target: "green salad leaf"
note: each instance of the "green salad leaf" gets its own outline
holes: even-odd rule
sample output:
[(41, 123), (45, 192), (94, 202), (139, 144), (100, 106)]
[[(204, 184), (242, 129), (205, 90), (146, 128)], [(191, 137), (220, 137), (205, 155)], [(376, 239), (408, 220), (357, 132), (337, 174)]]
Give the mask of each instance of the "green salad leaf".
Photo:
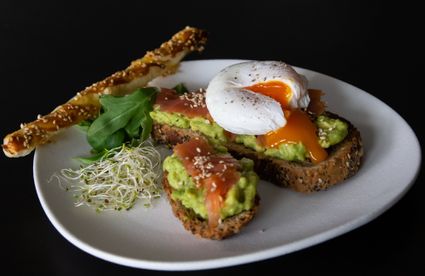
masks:
[(181, 83), (177, 84), (174, 88), (173, 86), (173, 90), (175, 90), (179, 95), (183, 94), (187, 92), (189, 92), (189, 91), (183, 83)]
[(148, 112), (153, 111), (153, 106), (158, 89), (153, 87), (141, 88), (129, 95), (125, 96), (119, 96), (105, 95), (100, 98), (100, 102), (102, 107), (103, 113), (96, 119), (92, 123), (88, 128), (87, 135), (87, 139), (89, 143), (95, 151), (100, 152), (106, 149), (111, 149), (116, 147), (131, 139), (140, 137), (142, 141), (148, 138), (152, 128), (152, 120)]
[(127, 124), (137, 110), (139, 106), (137, 104), (127, 103), (118, 104), (112, 109), (107, 111), (99, 116), (92, 124), (89, 128), (87, 134), (88, 142), (94, 149), (99, 151), (107, 147), (106, 142), (109, 136), (116, 132)]
[(153, 125), (153, 121), (150, 115), (149, 114), (149, 110), (147, 113), (145, 110), (145, 116), (142, 118), (141, 122), (142, 130), (141, 139), (142, 141), (146, 140), (149, 136), (152, 130)]
[[(153, 105), (155, 100), (155, 96), (158, 90), (152, 89), (145, 88), (144, 93), (144, 98), (140, 100), (140, 107), (134, 115), (126, 126), (125, 130), (130, 138), (137, 138), (140, 134), (140, 127), (142, 127), (142, 136), (142, 141), (147, 139), (152, 129), (152, 125), (151, 127), (144, 125), (145, 120), (152, 120), (149, 114), (153, 109)], [(147, 131), (147, 135), (143, 135)]]
[(104, 142), (104, 148), (102, 149), (110, 149), (121, 146), (125, 141), (126, 139), (125, 132), (123, 129), (119, 129), (119, 130), (115, 132), (108, 136)]

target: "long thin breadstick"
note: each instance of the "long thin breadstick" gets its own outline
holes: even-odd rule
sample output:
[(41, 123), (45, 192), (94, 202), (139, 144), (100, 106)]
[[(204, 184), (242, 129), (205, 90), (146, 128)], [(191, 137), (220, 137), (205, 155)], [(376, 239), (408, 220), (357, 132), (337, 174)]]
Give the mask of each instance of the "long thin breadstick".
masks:
[(2, 147), (6, 156), (11, 157), (19, 157), (27, 155), (37, 146), (48, 142), (52, 136), (60, 130), (79, 123), (84, 120), (96, 118), (100, 109), (99, 96), (104, 94), (121, 95), (127, 94), (132, 92), (136, 89), (147, 85), (148, 82), (160, 75), (166, 75), (174, 72), (182, 59), (189, 53), (195, 51), (202, 51), (205, 45), (207, 40), (205, 31), (190, 27), (189, 26), (177, 33), (168, 41), (164, 43), (158, 48), (147, 53), (143, 58), (133, 61), (130, 66), (123, 70), (117, 72), (103, 80), (92, 85), (84, 89), (66, 103), (53, 110), (50, 114), (40, 117), (36, 120), (27, 124), (22, 124), (20, 129), (8, 135), (4, 138)]

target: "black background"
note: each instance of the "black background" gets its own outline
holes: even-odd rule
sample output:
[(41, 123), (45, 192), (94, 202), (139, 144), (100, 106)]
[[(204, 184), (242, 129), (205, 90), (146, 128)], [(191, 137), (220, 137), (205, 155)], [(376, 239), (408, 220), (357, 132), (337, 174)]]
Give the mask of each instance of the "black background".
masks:
[[(0, 134), (3, 136), (19, 127), (19, 123), (30, 121), (38, 114), (46, 114), (89, 84), (127, 66), (130, 61), (143, 55), (146, 50), (153, 49), (183, 27), (189, 25), (207, 29), (211, 35), (206, 50), (202, 55), (193, 54), (188, 59), (235, 58), (282, 60), (294, 65), (318, 71), (346, 81), (367, 91), (384, 101), (406, 119), (422, 142), (424, 137), (423, 110), (423, 78), (421, 74), (423, 58), (419, 39), (424, 33), (420, 9), (405, 1), (388, 5), (384, 1), (354, 2), (333, 1), (251, 1), (247, 3), (192, 1), (115, 2), (111, 5), (104, 2), (83, 5), (32, 1), (27, 3), (2, 0), (0, 4), (0, 79), (1, 83)], [(425, 230), (423, 174), (422, 169), (416, 183), (401, 201), (374, 221), (349, 233), (316, 246), (274, 259), (229, 268), (206, 271), (202, 273), (259, 273), (272, 270), (283, 273), (359, 273), (420, 274), (424, 272), (423, 253), (425, 246)], [(87, 254), (66, 241), (49, 222), (38, 201), (32, 180), (32, 156), (13, 160), (0, 156), (2, 213), (1, 234), (2, 267), (15, 273), (36, 272), (63, 275), (125, 275), (160, 274), (164, 272), (138, 270), (109, 263)]]

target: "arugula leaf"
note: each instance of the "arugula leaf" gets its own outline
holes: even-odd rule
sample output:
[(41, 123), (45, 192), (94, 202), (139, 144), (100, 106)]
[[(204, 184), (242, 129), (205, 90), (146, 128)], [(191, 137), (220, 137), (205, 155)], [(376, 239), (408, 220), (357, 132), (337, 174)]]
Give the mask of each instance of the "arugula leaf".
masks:
[(146, 115), (146, 113), (144, 109), (143, 108), (139, 108), (127, 125), (125, 126), (125, 130), (129, 137), (131, 138), (135, 138), (139, 137), (140, 133), (141, 122)]
[(125, 131), (122, 129), (120, 129), (107, 137), (107, 138), (104, 142), (104, 148), (108, 149), (112, 149), (122, 145), (124, 143), (125, 139)]
[(153, 125), (153, 121), (151, 117), (148, 112), (145, 111), (145, 115), (142, 119), (141, 122), (142, 130), (141, 139), (142, 141), (146, 140), (149, 136), (152, 130)]
[(124, 127), (129, 121), (138, 109), (139, 105), (134, 103), (123, 103), (121, 104), (116, 104), (114, 108), (102, 114), (93, 122), (88, 131), (87, 136), (89, 144), (96, 150), (100, 151), (105, 148), (105, 142), (108, 137), (115, 132)]
[(137, 138), (140, 134), (140, 129), (142, 126), (142, 140), (146, 139), (149, 135), (152, 129), (152, 120), (148, 112), (153, 111), (153, 106), (158, 89), (153, 87), (148, 88), (142, 88), (137, 90), (131, 94), (126, 96), (119, 96), (105, 95), (100, 98), (100, 102), (104, 111), (90, 126), (87, 132), (87, 139), (89, 143), (96, 151), (100, 151), (113, 148), (125, 142), (127, 138)]
[(153, 120), (151, 116), (150, 117), (150, 113), (153, 109), (153, 106), (155, 102), (156, 97), (156, 93), (152, 95), (148, 104), (145, 109), (145, 116), (141, 121), (142, 132), (141, 137), (142, 141), (146, 140), (149, 136), (152, 131), (153, 124)]
[(173, 88), (177, 93), (178, 94), (180, 95), (185, 93), (188, 92), (189, 92), (185, 85), (182, 83), (177, 84), (174, 88), (173, 86)]
[(135, 114), (130, 120), (124, 129), (127, 134), (130, 138), (136, 138), (139, 136), (140, 132), (141, 123), (140, 123), (142, 119), (145, 114), (144, 112), (140, 107)]
[[(153, 110), (154, 97), (152, 96), (156, 95), (157, 91), (156, 89), (146, 88), (144, 91), (145, 98), (140, 102), (141, 105), (137, 112), (134, 115), (125, 128), (126, 131), (129, 137), (132, 138), (138, 137), (140, 134), (140, 127), (144, 128), (143, 129), (143, 132), (145, 132), (144, 127), (142, 123), (145, 117), (149, 117), (150, 118), (149, 112)], [(147, 135), (146, 138), (142, 138), (142, 140), (144, 140), (150, 135)], [(149, 134), (151, 131), (151, 129), (149, 129)]]
[(125, 96), (121, 96), (105, 95), (101, 96), (99, 100), (105, 112), (107, 112), (110, 110), (115, 109), (115, 106), (118, 105), (125, 103), (129, 103), (136, 104), (141, 102), (146, 99), (147, 96), (150, 96), (151, 92), (151, 90), (155, 90), (156, 92), (156, 88), (141, 88), (143, 89), (138, 89), (134, 91), (134, 92), (130, 94)]

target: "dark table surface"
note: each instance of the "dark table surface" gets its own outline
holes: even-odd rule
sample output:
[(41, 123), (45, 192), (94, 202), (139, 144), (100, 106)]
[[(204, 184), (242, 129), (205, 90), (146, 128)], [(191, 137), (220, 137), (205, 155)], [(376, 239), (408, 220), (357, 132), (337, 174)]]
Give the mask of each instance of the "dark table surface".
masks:
[[(423, 102), (419, 99), (423, 80), (419, 75), (423, 56), (418, 49), (423, 49), (417, 37), (424, 35), (420, 25), (419, 9), (403, 2), (390, 7), (382, 1), (370, 1), (365, 4), (336, 1), (282, 1), (278, 4), (267, 1), (233, 4), (229, 1), (204, 3), (204, 1), (176, 1), (173, 5), (154, 0), (149, 3), (107, 4), (103, 2), (90, 5), (48, 3), (0, 1), (0, 73), (2, 102), (0, 121), (2, 136), (16, 129), (20, 123), (32, 120), (38, 114), (46, 114), (54, 107), (70, 98), (75, 92), (115, 71), (126, 67), (129, 61), (143, 55), (145, 51), (154, 48), (184, 26), (191, 25), (207, 29), (211, 35), (205, 53), (191, 55), (189, 59), (229, 58), (282, 60), (294, 65), (318, 71), (346, 81), (365, 90), (385, 102), (406, 119), (422, 142), (424, 137)], [(410, 274), (424, 272), (423, 253), (425, 248), (424, 181), (422, 169), (413, 187), (395, 206), (373, 221), (355, 230), (326, 242), (285, 256), (249, 264), (209, 271), (204, 273), (242, 273), (267, 271), (271, 269), (281, 272), (312, 273), (371, 273)], [(62, 275), (98, 275), (102, 274), (123, 275), (158, 274), (165, 272), (140, 270), (109, 263), (85, 253), (64, 239), (48, 220), (38, 200), (33, 183), (32, 168), (32, 155), (18, 159), (8, 159), (2, 155), (0, 159), (2, 176), (1, 196), (3, 205), (1, 234), (2, 256), (1, 261), (3, 268), (15, 273), (34, 272)]]

